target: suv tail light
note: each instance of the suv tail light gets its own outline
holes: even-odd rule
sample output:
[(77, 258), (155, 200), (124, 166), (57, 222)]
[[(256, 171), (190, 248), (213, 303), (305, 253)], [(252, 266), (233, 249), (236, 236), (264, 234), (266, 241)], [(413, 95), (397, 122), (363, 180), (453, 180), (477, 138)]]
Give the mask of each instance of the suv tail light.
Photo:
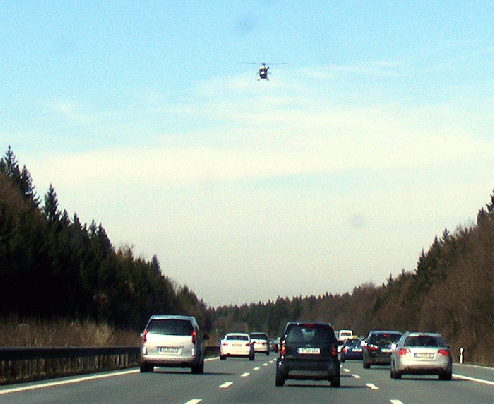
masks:
[(147, 339), (147, 335), (148, 331), (146, 330), (145, 330), (142, 335), (142, 342), (143, 344), (146, 343)]
[(192, 343), (196, 343), (197, 339), (197, 333), (194, 329), (194, 332), (193, 330), (191, 334), (192, 338)]
[(283, 341), (282, 343), (281, 341), (281, 345), (280, 352), (281, 356), (285, 356), (286, 354), (286, 348), (285, 341)]

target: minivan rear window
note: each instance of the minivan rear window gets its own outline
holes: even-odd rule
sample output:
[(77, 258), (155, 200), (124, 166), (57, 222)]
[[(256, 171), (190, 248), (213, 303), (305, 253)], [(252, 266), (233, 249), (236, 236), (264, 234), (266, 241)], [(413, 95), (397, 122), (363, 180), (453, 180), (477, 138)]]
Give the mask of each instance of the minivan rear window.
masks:
[(148, 333), (155, 334), (182, 336), (191, 335), (194, 329), (190, 321), (177, 319), (155, 319), (150, 321), (147, 328)]

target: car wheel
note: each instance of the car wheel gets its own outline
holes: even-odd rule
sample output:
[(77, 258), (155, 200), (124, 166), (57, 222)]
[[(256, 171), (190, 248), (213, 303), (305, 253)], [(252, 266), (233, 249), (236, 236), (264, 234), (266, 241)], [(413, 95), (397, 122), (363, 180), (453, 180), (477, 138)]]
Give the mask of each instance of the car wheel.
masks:
[(284, 385), (285, 381), (285, 379), (283, 375), (277, 370), (276, 372), (275, 381), (275, 386), (278, 387), (282, 387)]
[(449, 371), (439, 374), (439, 379), (442, 380), (451, 380), (452, 378), (452, 371)]
[(344, 358), (340, 358), (340, 362), (343, 363), (345, 362), (345, 359)]
[(331, 387), (336, 388), (340, 387), (340, 376), (338, 375), (339, 376), (335, 376), (330, 379), (330, 383)]
[(266, 355), (269, 355), (269, 349), (266, 353)]
[(191, 373), (196, 374), (202, 374), (204, 371), (204, 363), (200, 363), (202, 364), (193, 365), (191, 368)]
[(220, 355), (220, 360), (226, 360), (226, 355)]
[(249, 360), (254, 361), (255, 357), (255, 354), (251, 354), (250, 356), (249, 354)]
[(142, 362), (140, 366), (140, 372), (152, 372), (153, 370), (153, 366), (145, 362)]
[(368, 369), (371, 367), (370, 363), (364, 362), (363, 363), (363, 368)]

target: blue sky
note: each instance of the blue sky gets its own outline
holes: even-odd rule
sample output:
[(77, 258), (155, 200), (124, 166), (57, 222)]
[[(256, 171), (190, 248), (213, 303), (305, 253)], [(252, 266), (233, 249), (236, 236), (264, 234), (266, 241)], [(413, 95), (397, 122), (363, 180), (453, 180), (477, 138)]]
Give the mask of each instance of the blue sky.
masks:
[[(210, 305), (274, 300), (279, 296), (343, 293), (365, 282), (383, 283), (389, 275), (414, 269), (422, 249), (428, 249), (435, 235), (474, 222), (479, 209), (487, 203), (494, 188), (494, 97), (494, 13), (488, 1), (133, 1), (0, 1), (0, 142), (6, 150), (11, 145), (20, 163), (27, 166), (42, 197), (52, 182), (62, 208), (84, 221), (102, 223), (115, 246), (132, 245), (136, 255), (150, 259), (156, 253), (165, 274), (181, 285), (186, 284)], [(271, 62), (270, 81), (256, 81), (258, 66), (247, 62)]]

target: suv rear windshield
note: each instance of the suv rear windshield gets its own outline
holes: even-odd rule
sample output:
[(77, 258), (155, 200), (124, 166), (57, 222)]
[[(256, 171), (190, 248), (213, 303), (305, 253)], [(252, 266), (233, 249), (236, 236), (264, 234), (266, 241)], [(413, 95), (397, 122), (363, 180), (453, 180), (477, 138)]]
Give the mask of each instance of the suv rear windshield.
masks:
[(147, 332), (153, 334), (158, 334), (180, 336), (185, 336), (191, 335), (194, 329), (190, 321), (177, 319), (154, 319), (150, 321), (147, 327)]
[(289, 344), (305, 345), (309, 346), (318, 345), (324, 345), (333, 343), (336, 341), (332, 327), (322, 324), (291, 324), (286, 331), (286, 343)]
[(374, 344), (375, 345), (385, 345), (390, 344), (394, 342), (396, 342), (401, 338), (401, 334), (393, 333), (376, 333), (371, 335), (370, 339), (370, 343)]

